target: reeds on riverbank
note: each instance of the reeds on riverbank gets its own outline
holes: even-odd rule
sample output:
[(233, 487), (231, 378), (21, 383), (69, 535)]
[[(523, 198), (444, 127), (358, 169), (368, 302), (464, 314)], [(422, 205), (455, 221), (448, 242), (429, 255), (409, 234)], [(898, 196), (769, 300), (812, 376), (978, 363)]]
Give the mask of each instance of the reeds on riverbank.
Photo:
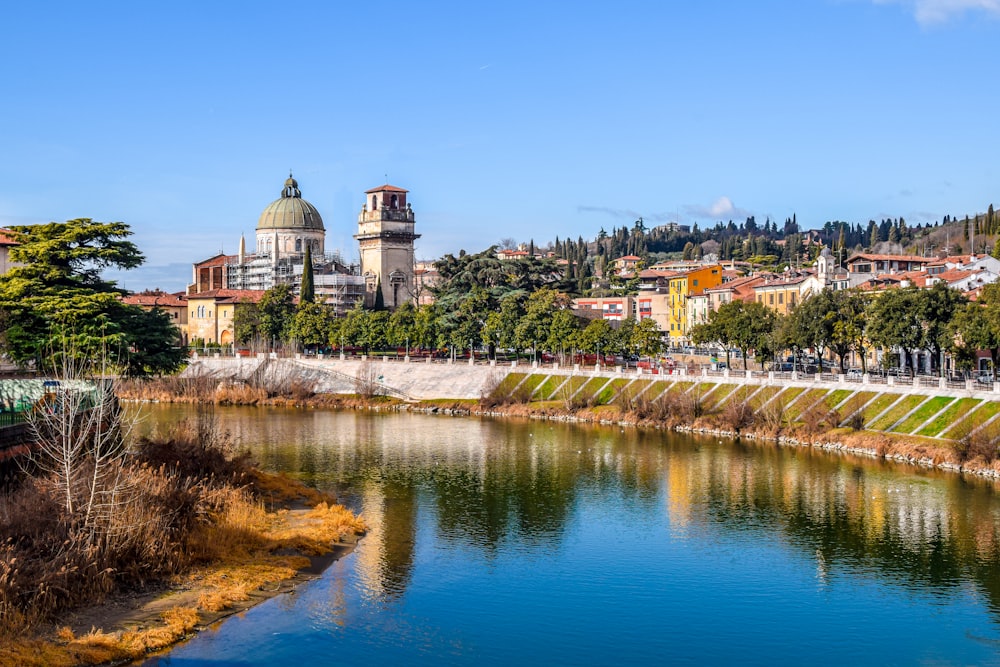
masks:
[[(308, 556), (331, 550), (335, 541), (364, 532), (364, 522), (326, 496), (291, 480), (255, 471), (248, 455), (235, 452), (217, 424), (203, 415), (202, 419), (182, 423), (170, 434), (137, 442), (114, 474), (117, 492), (115, 508), (97, 528), (67, 511), (59, 486), (44, 476), (25, 476), (0, 494), (0, 665), (32, 665), (91, 664), (137, 657), (172, 643), (193, 629), (200, 611), (223, 610), (266, 583), (288, 579), (309, 563)], [(54, 641), (32, 638), (67, 611), (100, 602), (125, 591), (146, 590), (195, 577), (204, 593), (192, 610), (171, 610), (160, 624), (151, 630), (113, 633), (94, 632), (78, 637), (65, 628)], [(273, 509), (275, 504), (306, 503), (317, 506), (294, 517)]]

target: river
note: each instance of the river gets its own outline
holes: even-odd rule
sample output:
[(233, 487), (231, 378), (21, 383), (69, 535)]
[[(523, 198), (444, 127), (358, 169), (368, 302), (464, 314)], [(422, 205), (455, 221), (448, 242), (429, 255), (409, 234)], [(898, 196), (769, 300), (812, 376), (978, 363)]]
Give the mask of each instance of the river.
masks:
[[(354, 552), (334, 564), (321, 578), (229, 620), (143, 665), (162, 667), (343, 664), (465, 665), (773, 664), (932, 665), (1000, 664), (1000, 499), (994, 482), (826, 452), (623, 428), (410, 414), (218, 407), (215, 419), (267, 469), (283, 471), (338, 494), (344, 503), (363, 514), (372, 529)], [(146, 429), (194, 415), (194, 407), (165, 405), (144, 407)]]

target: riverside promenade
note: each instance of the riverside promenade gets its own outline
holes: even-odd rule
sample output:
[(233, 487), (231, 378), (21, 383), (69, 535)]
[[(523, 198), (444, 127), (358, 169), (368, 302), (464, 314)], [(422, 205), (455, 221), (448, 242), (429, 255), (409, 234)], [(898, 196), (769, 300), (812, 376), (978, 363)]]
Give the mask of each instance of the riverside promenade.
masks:
[(1000, 400), (1000, 383), (983, 384), (974, 380), (952, 381), (932, 376), (902, 377), (863, 375), (785, 373), (762, 371), (692, 369), (681, 367), (671, 373), (653, 374), (647, 369), (638, 368), (577, 366), (548, 363), (475, 361), (461, 360), (457, 361), (386, 357), (331, 357), (297, 356), (293, 358), (277, 358), (261, 355), (253, 358), (231, 357), (202, 357), (193, 359), (184, 375), (207, 375), (223, 380), (247, 381), (254, 377), (275, 381), (292, 376), (316, 383), (317, 393), (357, 394), (358, 378), (367, 375), (381, 393), (409, 400), (456, 399), (478, 399), (498, 384), (510, 373), (654, 380), (673, 382), (802, 387), (852, 390), (960, 398), (973, 397), (990, 401)]

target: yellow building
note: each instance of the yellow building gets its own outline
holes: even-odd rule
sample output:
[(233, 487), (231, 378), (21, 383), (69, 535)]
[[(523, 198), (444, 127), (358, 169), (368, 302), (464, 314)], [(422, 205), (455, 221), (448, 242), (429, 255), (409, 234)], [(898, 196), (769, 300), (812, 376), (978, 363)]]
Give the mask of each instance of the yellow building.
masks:
[(667, 332), (672, 345), (686, 342), (689, 320), (687, 313), (687, 302), (690, 296), (703, 294), (705, 290), (717, 287), (722, 284), (722, 267), (717, 264), (690, 270), (670, 278), (668, 282), (668, 296), (669, 312)]
[(260, 290), (239, 290), (217, 289), (187, 295), (187, 340), (192, 341), (200, 340), (207, 344), (232, 345), (235, 339), (233, 322), (236, 310), (242, 303), (257, 303), (265, 292)]
[(769, 278), (754, 286), (754, 300), (764, 305), (781, 315), (786, 315), (811, 294), (817, 293), (822, 288), (816, 277), (812, 273)]

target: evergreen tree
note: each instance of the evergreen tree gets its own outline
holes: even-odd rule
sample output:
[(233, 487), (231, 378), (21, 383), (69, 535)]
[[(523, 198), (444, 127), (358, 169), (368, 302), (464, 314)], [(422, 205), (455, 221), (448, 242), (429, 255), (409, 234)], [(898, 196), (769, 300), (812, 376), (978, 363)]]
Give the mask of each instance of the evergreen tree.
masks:
[(82, 357), (110, 354), (124, 375), (136, 376), (176, 371), (183, 362), (183, 350), (176, 344), (177, 332), (160, 310), (146, 311), (120, 301), (124, 291), (100, 275), (106, 268), (131, 269), (141, 265), (143, 257), (137, 247), (127, 239), (133, 232), (122, 222), (103, 223), (84, 218), (61, 223), (9, 227), (16, 243), (10, 251), (11, 268), (0, 279), (0, 319), (5, 353), (19, 363), (35, 360), (46, 368), (56, 361), (50, 356), (67, 346)]
[(373, 310), (378, 312), (386, 310), (382, 288), (381, 278), (379, 278), (376, 289), (376, 293), (374, 302), (373, 306)]
[(315, 300), (313, 267), (311, 256), (311, 245), (307, 243), (303, 259), (303, 271), (300, 290), (300, 304), (307, 303), (311, 303)]

